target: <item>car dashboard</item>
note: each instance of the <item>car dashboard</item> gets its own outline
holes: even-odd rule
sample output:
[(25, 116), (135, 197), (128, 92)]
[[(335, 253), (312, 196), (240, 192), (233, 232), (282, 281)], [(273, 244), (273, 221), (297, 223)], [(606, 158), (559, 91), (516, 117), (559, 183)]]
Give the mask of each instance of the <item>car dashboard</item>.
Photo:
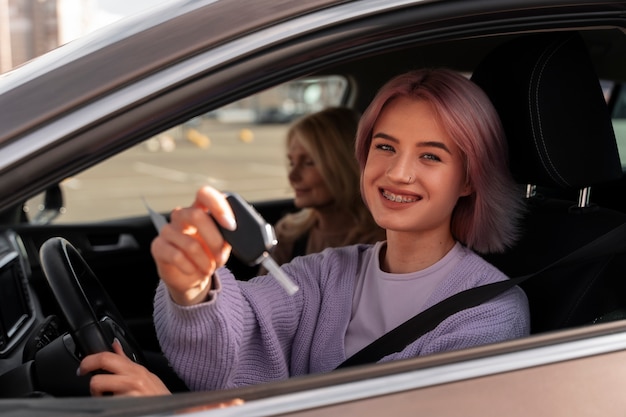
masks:
[(31, 274), (31, 270), (27, 252), (18, 234), (10, 230), (6, 230), (0, 233), (0, 397), (11, 397), (17, 394), (26, 395), (32, 395), (32, 380), (29, 376), (32, 370), (27, 364), (33, 361), (36, 353), (55, 339), (60, 335), (60, 325), (56, 316), (44, 317), (36, 295), (29, 281)]
[(9, 355), (27, 336), (36, 319), (36, 312), (34, 295), (29, 287), (28, 278), (30, 274), (30, 269), (26, 253), (17, 234), (9, 231), (0, 234), (0, 354), (3, 358)]

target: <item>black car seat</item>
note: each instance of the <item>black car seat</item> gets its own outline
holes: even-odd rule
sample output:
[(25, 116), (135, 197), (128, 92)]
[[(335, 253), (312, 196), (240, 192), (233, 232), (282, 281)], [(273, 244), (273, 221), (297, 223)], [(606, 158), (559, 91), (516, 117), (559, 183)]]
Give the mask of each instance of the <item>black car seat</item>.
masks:
[[(538, 270), (626, 222), (626, 214), (596, 205), (590, 197), (594, 186), (619, 179), (623, 174), (609, 112), (582, 35), (576, 32), (554, 32), (522, 36), (499, 46), (486, 56), (471, 77), (490, 97), (500, 116), (508, 139), (511, 171), (526, 195), (528, 210), (522, 225), (521, 240), (506, 253), (484, 257), (512, 278)], [(613, 247), (607, 253), (593, 259), (561, 266), (529, 279), (521, 285), (528, 295), (531, 314), (531, 329), (533, 333), (585, 324), (626, 311), (626, 256), (613, 253)]]

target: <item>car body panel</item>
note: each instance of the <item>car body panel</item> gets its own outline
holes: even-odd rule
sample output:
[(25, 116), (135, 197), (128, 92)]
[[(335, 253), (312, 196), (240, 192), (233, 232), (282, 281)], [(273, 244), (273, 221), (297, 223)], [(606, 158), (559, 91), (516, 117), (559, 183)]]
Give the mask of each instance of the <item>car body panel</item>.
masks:
[[(218, 392), (177, 394), (175, 399), (168, 396), (130, 400), (122, 398), (96, 399), (68, 398), (62, 406), (58, 400), (44, 399), (29, 404), (18, 400), (0, 401), (0, 410), (12, 410), (34, 416), (46, 414), (51, 417), (88, 413), (92, 415), (123, 416), (159, 415), (169, 412), (173, 415), (250, 416), (291, 415), (296, 416), (361, 414), (365, 416), (389, 413), (399, 416), (421, 414), (478, 416), (483, 415), (530, 415), (552, 416), (579, 415), (621, 415), (624, 409), (622, 398), (614, 395), (625, 375), (626, 369), (615, 365), (624, 359), (626, 343), (625, 324), (621, 322), (600, 325), (593, 329), (597, 339), (589, 339), (580, 329), (554, 334), (539, 335), (502, 344), (496, 349), (490, 346), (379, 365), (368, 365), (317, 376), (294, 378), (290, 380)], [(241, 400), (239, 405), (223, 408), (217, 406), (235, 399)]]

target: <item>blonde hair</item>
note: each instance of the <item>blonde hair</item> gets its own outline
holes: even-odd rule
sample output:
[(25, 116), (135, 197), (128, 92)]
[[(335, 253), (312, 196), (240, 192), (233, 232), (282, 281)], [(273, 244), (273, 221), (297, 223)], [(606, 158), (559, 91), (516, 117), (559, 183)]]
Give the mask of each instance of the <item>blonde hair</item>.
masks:
[[(315, 113), (302, 117), (291, 126), (287, 134), (287, 146), (297, 136), (315, 164), (333, 198), (336, 210), (350, 213), (355, 221), (355, 227), (346, 236), (343, 245), (361, 242), (372, 242), (385, 235), (375, 222), (360, 195), (360, 169), (354, 153), (356, 132), (360, 115), (352, 109), (341, 107), (330, 107)], [(312, 208), (305, 208), (284, 218), (281, 230), (284, 236), (295, 239), (307, 233), (316, 221), (317, 211)]]

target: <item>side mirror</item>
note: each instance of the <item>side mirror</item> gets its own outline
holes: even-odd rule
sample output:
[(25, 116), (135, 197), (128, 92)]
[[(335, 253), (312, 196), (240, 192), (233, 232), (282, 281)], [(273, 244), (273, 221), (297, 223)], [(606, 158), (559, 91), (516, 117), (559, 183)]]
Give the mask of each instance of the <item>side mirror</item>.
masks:
[(55, 184), (46, 189), (43, 194), (43, 201), (37, 208), (37, 212), (32, 215), (30, 223), (35, 224), (49, 224), (64, 211), (63, 193), (59, 185)]

